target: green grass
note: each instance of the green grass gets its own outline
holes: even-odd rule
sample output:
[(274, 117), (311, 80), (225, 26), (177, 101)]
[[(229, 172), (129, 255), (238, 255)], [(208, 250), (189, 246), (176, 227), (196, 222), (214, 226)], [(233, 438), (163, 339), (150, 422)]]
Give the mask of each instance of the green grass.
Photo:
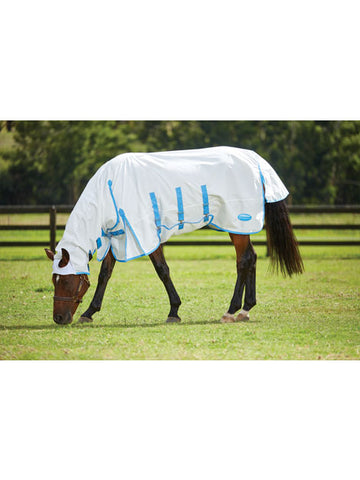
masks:
[[(51, 264), (39, 248), (0, 248), (0, 359), (9, 359), (254, 359), (360, 359), (359, 269), (360, 265), (360, 249), (356, 247), (302, 247), (306, 271), (304, 275), (289, 279), (270, 274), (264, 247), (258, 247), (257, 286), (258, 305), (252, 310), (250, 323), (220, 325), (219, 320), (229, 305), (235, 282), (235, 263), (233, 247), (166, 247), (166, 254), (174, 282), (183, 302), (180, 311), (183, 323), (174, 325), (165, 323), (169, 308), (166, 293), (147, 257), (124, 264), (117, 264), (106, 293), (102, 311), (94, 315), (94, 324), (59, 327), (52, 321), (52, 303)], [(95, 259), (91, 264), (91, 286), (76, 317), (87, 308), (95, 289), (100, 264)]]

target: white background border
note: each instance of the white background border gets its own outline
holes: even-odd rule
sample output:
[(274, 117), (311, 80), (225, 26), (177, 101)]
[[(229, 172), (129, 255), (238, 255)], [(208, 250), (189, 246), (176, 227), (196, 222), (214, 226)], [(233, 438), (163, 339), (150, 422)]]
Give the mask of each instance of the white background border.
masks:
[[(161, 120), (173, 119), (244, 120), (359, 119), (358, 11), (356, 1), (221, 1), (208, 0), (156, 1), (65, 1), (53, 4), (43, 0), (27, 1), (1, 2), (1, 47), (0, 109), (2, 120), (46, 119)], [(316, 479), (359, 478), (357, 439), (359, 428), (358, 362), (4, 362), (0, 364), (1, 388), (0, 476), (8, 480), (28, 478), (45, 479), (152, 478), (161, 479), (237, 478)]]

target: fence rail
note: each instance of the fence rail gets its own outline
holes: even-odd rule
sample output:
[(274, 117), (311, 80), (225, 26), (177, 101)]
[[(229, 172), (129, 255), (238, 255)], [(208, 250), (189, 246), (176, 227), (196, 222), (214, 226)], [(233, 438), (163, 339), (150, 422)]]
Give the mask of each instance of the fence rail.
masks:
[[(65, 225), (57, 225), (56, 218), (57, 213), (62, 213), (69, 214), (72, 210), (74, 206), (68, 205), (51, 206), (0, 206), (0, 214), (12, 214), (49, 213), (49, 225), (0, 225), (0, 231), (15, 231), (44, 230), (49, 231), (49, 242), (43, 241), (0, 241), (0, 247), (31, 246), (48, 247), (55, 252), (56, 242), (56, 231), (65, 229)], [(314, 214), (328, 214), (351, 213), (356, 214), (360, 213), (360, 205), (325, 206), (312, 206), (295, 205), (287, 207), (291, 213)], [(324, 224), (320, 225), (310, 224), (293, 224), (294, 230), (360, 230), (360, 224)], [(356, 240), (300, 240), (298, 245), (321, 246), (339, 245), (348, 246), (360, 246), (360, 241)], [(223, 246), (231, 245), (231, 241), (209, 240), (186, 241), (172, 240), (166, 245), (179, 246)], [(259, 240), (253, 239), (254, 245), (267, 245), (266, 240)]]

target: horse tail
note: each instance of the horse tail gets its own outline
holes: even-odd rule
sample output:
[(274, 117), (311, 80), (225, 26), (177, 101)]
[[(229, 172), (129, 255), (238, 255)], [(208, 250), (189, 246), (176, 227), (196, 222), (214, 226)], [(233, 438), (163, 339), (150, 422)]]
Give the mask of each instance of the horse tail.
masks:
[(303, 273), (304, 267), (302, 259), (299, 251), (298, 244), (293, 231), (289, 216), (288, 209), (284, 200), (272, 203), (265, 203), (265, 215), (268, 249), (273, 269), (278, 272), (279, 268), (284, 276)]

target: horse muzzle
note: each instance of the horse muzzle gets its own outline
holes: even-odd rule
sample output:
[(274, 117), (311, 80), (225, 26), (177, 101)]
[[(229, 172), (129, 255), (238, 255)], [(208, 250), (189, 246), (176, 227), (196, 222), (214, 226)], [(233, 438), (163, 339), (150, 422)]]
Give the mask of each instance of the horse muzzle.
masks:
[(64, 314), (60, 314), (58, 313), (53, 315), (54, 322), (60, 325), (64, 325), (71, 324), (73, 319), (73, 317), (70, 311), (68, 311)]

